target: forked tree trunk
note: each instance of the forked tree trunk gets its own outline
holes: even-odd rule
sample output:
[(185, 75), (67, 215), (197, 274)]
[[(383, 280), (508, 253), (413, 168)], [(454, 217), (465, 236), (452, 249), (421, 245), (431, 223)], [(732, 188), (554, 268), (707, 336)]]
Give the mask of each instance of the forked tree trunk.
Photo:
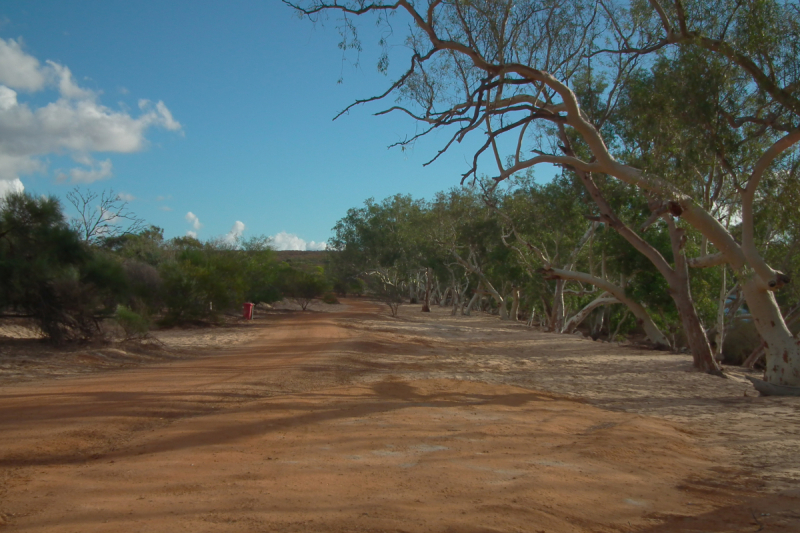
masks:
[[(763, 358), (766, 352), (766, 346), (763, 341), (748, 357), (741, 365), (752, 370), (758, 362)], [(787, 328), (791, 328), (795, 323), (800, 322), (800, 305), (797, 305), (785, 315), (784, 320)]]
[(704, 329), (698, 315), (687, 284), (685, 287), (679, 287), (680, 292), (671, 294), (678, 310), (682, 325), (693, 360), (695, 368), (702, 371), (715, 374), (720, 372)]
[(451, 250), (452, 253), (457, 262), (470, 272), (476, 275), (489, 293), (493, 298), (498, 306), (498, 308), (501, 319), (508, 319), (508, 310), (506, 309), (505, 300), (502, 295), (498, 292), (482, 271), (478, 264), (473, 252), (470, 252), (470, 255), (466, 261), (460, 256), (456, 250)]
[(688, 265), (683, 248), (685, 238), (684, 231), (678, 228), (669, 214), (666, 219), (673, 250), (674, 262), (674, 269), (668, 269), (660, 268), (670, 287), (670, 292), (678, 310), (682, 325), (693, 360), (694, 367), (699, 370), (718, 375), (723, 375), (715, 358), (703, 326), (697, 313), (690, 290)]
[[(776, 141), (764, 152), (755, 165), (745, 187), (741, 192), (741, 244), (736, 241), (727, 229), (717, 219), (686, 196), (677, 197), (672, 204), (678, 208), (680, 216), (698, 230), (720, 251), (716, 254), (700, 258), (694, 263), (704, 267), (713, 266), (726, 262), (736, 271), (742, 285), (742, 290), (756, 327), (765, 343), (767, 352), (765, 378), (769, 384), (799, 388), (800, 384), (800, 340), (794, 338), (781, 314), (772, 292), (778, 290), (791, 280), (787, 276), (769, 266), (759, 252), (755, 237), (754, 204), (761, 179), (777, 157), (800, 141), (800, 129), (795, 129)], [(639, 178), (642, 174), (629, 170), (623, 178)]]
[(766, 352), (766, 361), (765, 378), (769, 383), (795, 387), (800, 387), (800, 340), (794, 338), (781, 314), (772, 292), (761, 287), (755, 276), (751, 276), (742, 286), (743, 292), (756, 327), (764, 341)]
[(661, 253), (643, 239), (618, 218), (603, 196), (588, 172), (576, 171), (601, 212), (602, 216), (612, 228), (638, 251), (648, 258), (664, 277), (670, 288), (670, 295), (675, 302), (693, 359), (694, 367), (698, 370), (718, 375), (722, 375), (696, 311), (689, 286), (688, 266), (684, 252), (685, 232), (677, 227), (671, 213), (665, 212), (662, 217), (668, 226), (674, 261), (674, 268), (669, 265)]
[[(765, 379), (771, 384), (795, 387), (800, 387), (800, 340), (794, 338), (785, 321), (772, 292), (778, 290), (788, 281), (788, 277), (770, 268), (758, 254), (751, 242), (750, 248), (736, 242), (719, 222), (702, 209), (688, 201), (684, 201), (679, 205), (683, 209), (682, 217), (688, 221), (708, 238), (720, 252), (694, 261), (693, 266), (701, 267), (710, 267), (726, 262), (738, 273), (743, 295), (758, 331), (764, 341), (766, 353), (766, 364)], [(743, 225), (752, 226), (752, 212), (743, 214)]]
[(560, 278), (566, 280), (573, 280), (593, 285), (612, 295), (620, 302), (626, 306), (636, 318), (638, 324), (641, 325), (650, 341), (660, 348), (664, 348), (670, 346), (670, 342), (654, 323), (644, 307), (640, 304), (627, 296), (624, 289), (606, 280), (585, 273), (552, 268), (541, 270), (546, 278)]
[(448, 296), (449, 296), (452, 290), (452, 288), (451, 287), (447, 287), (440, 297), (439, 306), (443, 307), (447, 305)]
[(482, 291), (482, 287), (481, 283), (479, 283), (474, 293), (466, 307), (462, 312), (463, 315), (469, 316), (471, 315), (471, 311), (480, 298), (480, 292)]

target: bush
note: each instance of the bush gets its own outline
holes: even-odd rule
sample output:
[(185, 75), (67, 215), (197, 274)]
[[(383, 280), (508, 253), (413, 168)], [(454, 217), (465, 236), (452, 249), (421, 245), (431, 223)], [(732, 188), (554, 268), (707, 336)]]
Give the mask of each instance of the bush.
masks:
[(85, 246), (66, 223), (59, 203), (55, 198), (39, 197), (24, 193), (7, 195), (0, 203), (0, 308), (30, 314), (38, 321), (41, 329), (50, 340), (56, 343), (74, 340), (87, 340), (99, 333), (98, 318), (113, 313), (117, 297), (126, 289), (124, 275), (117, 262)]
[(723, 347), (724, 363), (731, 365), (741, 365), (748, 356), (761, 344), (762, 340), (752, 320), (746, 320), (737, 318), (728, 330), (723, 341)]
[(322, 296), (322, 301), (327, 304), (339, 304), (340, 302), (332, 292), (327, 292)]
[(143, 338), (147, 336), (150, 328), (150, 320), (147, 318), (133, 311), (126, 306), (120, 305), (117, 309), (115, 318), (117, 322), (125, 331), (126, 339)]
[(285, 268), (280, 272), (281, 283), (284, 295), (295, 300), (301, 307), (305, 311), (311, 301), (322, 296), (328, 289), (327, 283), (320, 271), (312, 273), (307, 272), (290, 268)]
[(128, 285), (128, 293), (127, 304), (134, 312), (150, 314), (159, 312), (164, 307), (163, 288), (163, 282), (157, 269), (148, 263), (128, 258), (122, 265)]

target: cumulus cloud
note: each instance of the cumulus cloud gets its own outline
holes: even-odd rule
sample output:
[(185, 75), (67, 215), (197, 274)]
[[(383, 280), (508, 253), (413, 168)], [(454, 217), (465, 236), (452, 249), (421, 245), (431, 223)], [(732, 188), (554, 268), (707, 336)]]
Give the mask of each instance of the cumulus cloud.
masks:
[(0, 83), (23, 90), (34, 91), (42, 89), (46, 82), (46, 75), (37, 59), (25, 53), (21, 46), (21, 40), (17, 41), (10, 39), (6, 41), (0, 38)]
[(159, 205), (159, 209), (166, 212), (169, 212), (173, 210), (171, 207), (164, 205), (160, 206)]
[(123, 201), (126, 202), (130, 202), (135, 200), (136, 198), (135, 196), (129, 193), (122, 192), (117, 195), (118, 199)]
[(89, 184), (113, 176), (111, 159), (107, 159), (103, 161), (96, 161), (88, 155), (82, 154), (75, 158), (76, 162), (87, 166), (84, 167), (76, 167), (71, 169), (67, 172), (60, 170), (55, 174), (58, 181), (65, 181), (69, 179), (74, 183), (84, 183)]
[(236, 243), (237, 239), (242, 235), (245, 228), (245, 224), (240, 221), (236, 221), (233, 226), (229, 232), (223, 239), (226, 243), (231, 244)]
[[(200, 222), (198, 217), (190, 211), (185, 215), (185, 219), (191, 224), (194, 229), (194, 230), (198, 230), (203, 226)], [(196, 233), (194, 236), (196, 237)]]
[(191, 237), (192, 238), (197, 239), (198, 234), (194, 231), (187, 231), (186, 234), (187, 237)]
[[(17, 180), (20, 175), (47, 170), (42, 158), (50, 154), (70, 154), (82, 167), (56, 172), (57, 177), (79, 183), (89, 183), (112, 176), (112, 164), (110, 160), (94, 161), (89, 154), (96, 152), (132, 153), (141, 150), (146, 146), (145, 134), (150, 128), (158, 127), (174, 131), (181, 131), (181, 126), (163, 102), (139, 101), (139, 116), (134, 116), (125, 110), (113, 110), (99, 103), (97, 93), (79, 86), (75, 81), (69, 68), (53, 61), (42, 62), (24, 51), (20, 41), (0, 39), (0, 181)], [(33, 106), (19, 100), (19, 94), (40, 91), (53, 88), (58, 94), (57, 99), (41, 106)]]
[(327, 246), (325, 242), (306, 241), (295, 234), (291, 234), (286, 232), (281, 232), (271, 237), (271, 246), (276, 250), (287, 250), (314, 251), (325, 250)]
[(0, 180), (0, 200), (10, 193), (21, 192), (25, 189), (22, 183), (18, 178), (14, 180)]
[(3, 85), (0, 85), (0, 111), (6, 111), (12, 108), (17, 105), (17, 92)]

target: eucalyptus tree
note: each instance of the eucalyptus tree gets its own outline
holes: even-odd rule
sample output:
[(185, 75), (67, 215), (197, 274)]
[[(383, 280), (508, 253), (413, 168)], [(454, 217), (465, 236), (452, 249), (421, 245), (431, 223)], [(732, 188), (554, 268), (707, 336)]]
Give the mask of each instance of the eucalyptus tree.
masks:
[(500, 239), (501, 231), (501, 224), (494, 212), (487, 209), (477, 187), (459, 187), (437, 194), (431, 206), (431, 230), (434, 240), (465, 272), (469, 276), (474, 276), (478, 282), (477, 293), (486, 292), (493, 300), (502, 319), (515, 318), (520, 296), (518, 290), (524, 275)]
[(428, 267), (423, 238), (419, 236), (425, 207), (421, 200), (415, 200), (409, 196), (396, 195), (377, 203), (372, 199), (366, 201), (363, 207), (350, 209), (345, 217), (339, 220), (333, 228), (334, 233), (328, 243), (328, 249), (333, 252), (331, 259), (333, 269), (352, 280), (359, 278), (369, 281), (370, 286), (392, 309), (394, 315), (400, 302), (403, 289), (411, 288), (416, 296), (419, 292), (423, 272), (427, 273)]
[[(792, 2), (711, 0), (686, 4), (681, 0), (617, 2), (600, 0), (550, 1), (536, 0), (445, 0), (380, 2), (307, 0), (293, 6), (310, 18), (329, 11), (346, 17), (374, 14), (380, 24), (393, 24), (393, 14), (401, 14), (411, 27), (406, 39), (411, 52), (409, 68), (382, 95), (357, 101), (361, 103), (398, 95), (403, 102), (390, 107), (418, 119), (426, 127), (407, 142), (431, 131), (451, 126), (456, 130), (441, 151), (477, 131), (486, 135), (464, 177), (475, 176), (483, 154), (499, 166), (498, 181), (540, 163), (556, 164), (625, 182), (651, 195), (657, 212), (684, 221), (702, 234), (714, 248), (697, 260), (702, 264), (727, 263), (741, 280), (742, 290), (761, 334), (769, 344), (766, 377), (771, 384), (800, 386), (800, 346), (787, 327), (773, 294), (788, 283), (789, 277), (769, 265), (758, 248), (755, 236), (755, 209), (762, 181), (777, 161), (793, 152), (800, 136), (796, 123), (800, 114), (800, 60), (797, 53), (800, 40), (800, 14)], [(727, 65), (746, 97), (739, 99), (746, 106), (724, 109), (730, 122), (740, 128), (765, 128), (769, 133), (767, 145), (750, 164), (731, 171), (735, 178), (741, 219), (741, 242), (685, 188), (666, 177), (623, 161), (616, 152), (617, 147), (594, 122), (573, 89), (576, 73), (592, 64), (596, 70), (604, 72), (610, 81), (603, 95), (603, 112), (613, 112), (621, 91), (636, 67), (649, 67), (659, 55), (675, 54), (680, 50), (698, 50), (712, 54)], [(581, 139), (587, 148), (586, 155), (564, 153), (559, 147), (559, 125)], [(504, 137), (514, 137), (516, 147), (508, 161), (503, 158)], [(384, 69), (390, 47), (383, 38), (387, 53), (380, 60)], [(343, 33), (356, 27), (348, 17)]]
[[(598, 238), (604, 229), (599, 222), (587, 219), (587, 213), (591, 213), (580, 184), (562, 175), (549, 184), (538, 185), (529, 178), (517, 180), (518, 186), (491, 202), (508, 229), (503, 241), (514, 250), (531, 275), (555, 281), (550, 297), (550, 305), (544, 304), (545, 312), (549, 311), (548, 326), (553, 331), (571, 333), (598, 307), (621, 303), (632, 313), (651, 341), (657, 345), (666, 346), (670, 343), (653, 321), (646, 308), (640, 301), (630, 297), (627, 290), (640, 270), (612, 271), (613, 260), (607, 260), (603, 242)], [(568, 316), (565, 296), (582, 303), (572, 316)], [(566, 288), (569, 281), (578, 286), (575, 290)], [(627, 249), (623, 255), (635, 254), (635, 250)], [(619, 282), (612, 281), (615, 276)]]
[[(651, 263), (667, 283), (668, 293), (674, 302), (687, 343), (696, 369), (719, 375), (721, 372), (694, 301), (690, 281), (689, 260), (686, 254), (686, 230), (664, 202), (652, 197), (643, 202), (641, 191), (637, 188), (618, 181), (606, 179), (606, 175), (569, 165), (561, 165), (582, 183), (596, 210), (598, 221), (602, 221), (616, 232)], [(622, 104), (611, 109), (601, 101), (608, 84), (604, 71), (594, 72), (588, 59), (586, 66), (577, 70), (572, 83), (576, 97), (583, 105), (582, 111), (606, 141), (615, 141), (618, 156), (627, 156), (630, 150), (619, 133), (621, 123), (625, 125), (625, 113), (619, 110), (631, 111), (625, 106), (625, 96), (631, 93), (630, 82), (620, 88)], [(591, 160), (591, 148), (584, 138), (560, 122), (553, 130), (559, 142), (559, 149), (565, 157)], [(660, 250), (642, 234), (658, 222), (663, 225), (669, 238), (669, 250)], [(642, 210), (650, 212), (646, 220), (635, 220)], [(675, 97), (675, 92), (664, 91), (664, 97)], [(657, 84), (652, 91), (657, 91), (662, 88)], [(643, 203), (647, 206), (643, 209), (637, 209)], [(628, 76), (632, 77), (639, 71), (635, 71)], [(661, 170), (658, 165), (653, 170)]]

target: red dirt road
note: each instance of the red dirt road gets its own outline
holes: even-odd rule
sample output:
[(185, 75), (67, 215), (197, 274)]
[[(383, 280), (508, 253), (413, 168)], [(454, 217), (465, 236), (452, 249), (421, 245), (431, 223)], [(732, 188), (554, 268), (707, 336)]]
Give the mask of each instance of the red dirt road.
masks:
[[(388, 341), (356, 326), (362, 320), (379, 320), (374, 303), (350, 302), (349, 310), (338, 313), (299, 313), (270, 316), (254, 325), (258, 332), (251, 342), (212, 355), (134, 369), (0, 387), (0, 530), (42, 532), (143, 531), (349, 532), (354, 531), (452, 532), (758, 531), (793, 531), (785, 510), (800, 501), (752, 494), (746, 475), (717, 461), (718, 449), (703, 448), (695, 434), (661, 418), (605, 410), (558, 395), (502, 384), (452, 379), (414, 379), (385, 365), (364, 363)], [(431, 351), (435, 338), (424, 344), (411, 344), (398, 337), (392, 349), (411, 354)], [(781, 511), (788, 519), (772, 523), (768, 517)]]

